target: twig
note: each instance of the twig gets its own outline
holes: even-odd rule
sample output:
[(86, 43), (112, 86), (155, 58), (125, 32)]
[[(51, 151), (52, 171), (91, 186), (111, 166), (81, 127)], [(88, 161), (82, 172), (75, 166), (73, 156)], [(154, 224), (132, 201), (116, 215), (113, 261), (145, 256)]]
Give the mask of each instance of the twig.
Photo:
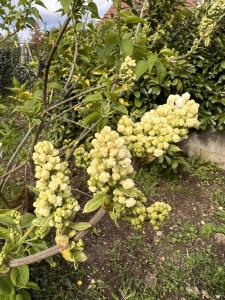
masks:
[(90, 197), (91, 195), (80, 190), (76, 188), (72, 188), (71, 190), (73, 191), (77, 191), (77, 192), (86, 196)]
[(20, 29), (15, 30), (13, 33), (12, 33), (8, 35), (8, 36), (1, 40), (0, 39), (0, 44), (4, 42), (9, 39), (16, 34), (17, 34)]
[(51, 63), (54, 55), (57, 49), (65, 31), (71, 20), (71, 16), (69, 16), (65, 21), (59, 34), (54, 45), (53, 45), (49, 55), (48, 60), (47, 60), (44, 74), (43, 85), (43, 101), (45, 108), (47, 105), (47, 94), (48, 80)]
[(12, 173), (13, 173), (19, 170), (25, 166), (27, 164), (25, 163), (23, 164), (18, 166), (11, 169), (11, 170), (0, 176), (0, 179), (2, 179), (6, 177)]
[[(61, 247), (57, 245), (56, 245), (44, 250), (39, 252), (35, 254), (27, 256), (22, 258), (14, 259), (8, 262), (7, 267), (10, 268), (17, 267), (30, 264), (37, 262), (41, 262), (40, 261), (56, 254), (66, 248), (67, 247)], [(96, 226), (98, 222), (102, 219), (106, 212), (104, 208), (101, 208), (94, 216), (89, 222), (90, 223), (92, 227)], [(83, 238), (90, 230), (91, 229), (87, 229), (78, 233), (74, 238), (73, 240), (76, 242)]]
[[(142, 18), (144, 13), (145, 8), (147, 4), (148, 0), (145, 0), (141, 9), (140, 16), (140, 18)], [(135, 40), (137, 37), (141, 27), (141, 23), (138, 23), (138, 24), (135, 35)]]
[[(45, 112), (50, 116), (53, 116), (53, 120), (52, 118), (45, 126), (46, 127), (50, 123), (56, 119), (58, 118), (65, 121), (65, 122), (70, 123), (71, 123), (78, 126), (83, 128), (87, 129), (89, 128), (77, 122), (61, 116), (62, 114), (57, 115), (55, 116), (49, 113), (50, 112)], [(64, 111), (63, 113), (65, 113)]]
[(70, 74), (66, 83), (63, 90), (63, 94), (65, 94), (71, 81), (73, 77), (74, 72), (76, 67), (76, 62), (78, 50), (78, 46), (76, 34), (75, 32), (74, 39), (74, 43), (75, 47), (73, 59), (72, 65), (71, 69)]
[[(33, 127), (29, 128), (29, 129), (24, 137), (16, 149), (8, 163), (6, 167), (6, 172), (8, 172), (14, 160), (17, 156), (23, 146), (31, 133), (34, 127)], [(2, 192), (2, 188), (4, 185), (5, 181), (3, 180), (0, 185), (0, 189)], [(8, 175), (11, 174), (10, 172)]]
[(91, 126), (88, 130), (84, 130), (76, 141), (75, 145), (72, 147), (70, 152), (66, 160), (69, 161), (72, 157), (75, 150), (82, 140), (93, 130), (102, 119), (101, 117), (100, 119)]
[(62, 105), (72, 101), (91, 92), (102, 88), (106, 86), (104, 85), (99, 85), (101, 86), (94, 87), (75, 95), (69, 98), (63, 100), (55, 104), (47, 109), (46, 111), (48, 111), (48, 112)]

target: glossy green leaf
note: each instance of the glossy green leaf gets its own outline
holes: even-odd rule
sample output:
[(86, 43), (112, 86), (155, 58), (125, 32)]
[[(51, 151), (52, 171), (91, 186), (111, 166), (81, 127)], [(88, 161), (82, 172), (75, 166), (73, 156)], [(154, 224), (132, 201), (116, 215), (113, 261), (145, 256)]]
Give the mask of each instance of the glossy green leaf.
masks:
[(93, 198), (86, 203), (84, 208), (83, 213), (89, 213), (94, 211), (101, 207), (107, 200), (107, 195), (103, 194), (100, 194), (93, 197)]
[(22, 266), (14, 268), (10, 271), (10, 277), (13, 283), (16, 287), (18, 287), (22, 288), (26, 286), (29, 280), (29, 268), (26, 264), (25, 266)]
[(91, 227), (91, 224), (87, 222), (77, 222), (79, 223), (75, 223), (71, 226), (78, 231), (82, 231), (87, 229)]

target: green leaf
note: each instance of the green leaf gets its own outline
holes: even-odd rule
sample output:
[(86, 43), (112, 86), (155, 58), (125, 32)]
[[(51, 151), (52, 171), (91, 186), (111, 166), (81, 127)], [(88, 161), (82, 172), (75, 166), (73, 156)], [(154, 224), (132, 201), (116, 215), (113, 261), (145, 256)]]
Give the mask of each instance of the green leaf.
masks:
[(9, 214), (9, 211), (7, 210), (0, 210), (0, 224), (1, 224), (9, 226), (13, 226), (15, 225), (14, 220)]
[(118, 102), (119, 103), (114, 103), (112, 106), (113, 109), (121, 113), (122, 114), (127, 115), (128, 113), (128, 111), (126, 107), (120, 103)]
[(23, 266), (22, 266), (14, 268), (10, 271), (10, 277), (13, 283), (16, 287), (18, 287), (22, 288), (26, 286), (29, 280), (29, 269), (27, 265)]
[(82, 231), (87, 229), (91, 227), (92, 225), (90, 223), (86, 222), (77, 222), (79, 223), (75, 223), (71, 226), (78, 231)]
[(33, 219), (32, 223), (34, 226), (41, 227), (48, 227), (50, 222), (52, 218), (51, 216), (49, 217), (38, 217)]
[(83, 213), (88, 213), (92, 212), (96, 210), (104, 204), (108, 199), (107, 195), (105, 194), (100, 194), (93, 197), (93, 198), (86, 203), (84, 208)]
[(122, 45), (122, 49), (124, 56), (131, 56), (133, 52), (133, 43), (128, 39), (124, 39), (126, 40), (122, 40), (121, 47)]
[(157, 75), (159, 83), (162, 83), (165, 78), (167, 75), (166, 69), (162, 63), (162, 62), (158, 60), (157, 64), (156, 65), (157, 71)]
[(82, 123), (83, 123), (84, 126), (90, 125), (91, 124), (98, 120), (100, 117), (100, 116), (99, 112), (95, 111), (91, 113), (84, 118)]
[(135, 73), (138, 80), (147, 70), (148, 68), (148, 62), (145, 60), (140, 60), (142, 61), (138, 61), (136, 67)]
[(150, 74), (152, 70), (152, 69), (156, 63), (158, 58), (157, 54), (151, 53), (150, 53), (147, 58), (148, 67), (149, 71)]
[(97, 93), (95, 94), (89, 95), (85, 97), (82, 101), (83, 103), (87, 103), (94, 102), (103, 101), (103, 98), (101, 94)]
[(2, 227), (0, 227), (0, 239), (9, 240), (10, 238), (9, 233), (10, 235), (10, 230), (6, 228)]
[(91, 16), (92, 18), (96, 18), (98, 19), (100, 18), (98, 13), (98, 9), (96, 3), (92, 2), (88, 3), (88, 6), (87, 6), (90, 12), (91, 12)]
[(21, 290), (19, 293), (19, 295), (21, 295), (23, 300), (32, 300), (31, 296), (29, 292), (25, 290)]
[(127, 17), (126, 18), (126, 23), (134, 24), (139, 23), (144, 23), (145, 21), (145, 20), (137, 16), (129, 16)]
[(40, 289), (37, 283), (31, 281), (30, 280), (24, 288), (28, 289), (32, 289), (39, 290)]
[(3, 296), (9, 295), (12, 291), (13, 290), (13, 286), (11, 281), (9, 277), (10, 276), (3, 276), (5, 277), (0, 277), (0, 295)]
[(21, 227), (23, 228), (30, 227), (32, 224), (33, 219), (34, 221), (35, 216), (33, 214), (29, 213), (26, 213), (22, 215), (21, 222)]
[(179, 152), (182, 150), (176, 145), (170, 144), (168, 151), (169, 150), (173, 152)]
[(37, 188), (31, 185), (27, 185), (28, 189), (33, 192), (36, 196), (39, 195), (39, 192)]
[(70, 5), (72, 4), (73, 0), (60, 0), (60, 2), (64, 11), (67, 13), (70, 11)]

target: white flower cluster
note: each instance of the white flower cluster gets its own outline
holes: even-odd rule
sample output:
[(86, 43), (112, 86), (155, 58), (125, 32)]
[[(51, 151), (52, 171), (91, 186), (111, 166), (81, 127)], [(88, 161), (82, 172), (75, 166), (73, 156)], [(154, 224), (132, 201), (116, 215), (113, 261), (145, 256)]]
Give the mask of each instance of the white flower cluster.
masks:
[(138, 210), (136, 209), (142, 208), (141, 212), (146, 211), (145, 202), (146, 204), (147, 200), (143, 193), (135, 187), (132, 187), (128, 189), (124, 188), (118, 188), (114, 189), (113, 194), (113, 211), (111, 212), (111, 216), (115, 221), (118, 219), (122, 219), (127, 221), (136, 228), (139, 229), (143, 226), (144, 221), (146, 221), (146, 217), (145, 216), (140, 214), (138, 215), (136, 211)]
[(130, 87), (132, 87), (137, 78), (136, 79), (135, 70), (136, 64), (135, 60), (134, 60), (129, 56), (127, 56), (124, 61), (121, 65), (120, 69), (119, 78), (122, 82), (127, 84)]
[(91, 160), (91, 156), (89, 152), (87, 150), (84, 144), (81, 144), (74, 152), (75, 161), (75, 165), (79, 168), (88, 168), (90, 164)]
[[(107, 193), (111, 186), (113, 189), (115, 185), (120, 184), (127, 184), (123, 182), (134, 172), (133, 167), (131, 163), (131, 155), (125, 144), (124, 140), (117, 132), (113, 131), (110, 127), (107, 126), (102, 129), (101, 133), (95, 133), (95, 139), (93, 139), (91, 143), (94, 148), (90, 152), (92, 159), (91, 163), (87, 170), (87, 171), (90, 176), (88, 183), (89, 189), (92, 193), (100, 192)], [(128, 184), (133, 184), (132, 178)]]
[(37, 217), (48, 217), (53, 216), (50, 222), (50, 226), (56, 227), (58, 232), (62, 232), (69, 224), (69, 219), (74, 216), (76, 212), (80, 209), (78, 202), (73, 198), (69, 184), (69, 177), (66, 175), (68, 174), (67, 163), (60, 161), (59, 153), (50, 142), (46, 141), (38, 143), (35, 147), (35, 152), (32, 156), (36, 166), (35, 171), (35, 177), (37, 178), (36, 187), (39, 192), (38, 197), (34, 203), (35, 211)]
[(198, 109), (199, 105), (194, 100), (190, 100), (190, 95), (186, 93), (181, 96), (177, 95), (171, 95), (169, 96), (166, 104), (159, 106), (155, 109), (145, 113), (139, 122), (135, 123), (133, 121), (130, 117), (124, 116), (119, 120), (117, 129), (119, 133), (123, 134), (128, 148), (134, 156), (148, 160), (149, 162), (153, 160), (157, 157), (159, 157), (166, 153), (170, 143), (177, 143), (186, 138), (188, 133), (188, 129), (193, 127), (195, 128), (199, 126), (198, 117)]
[(95, 134), (95, 139), (93, 139), (92, 144), (94, 148), (91, 151), (92, 161), (87, 171), (90, 176), (88, 183), (90, 191), (95, 194), (100, 193), (108, 194), (112, 200), (110, 204), (111, 210), (110, 215), (114, 221), (121, 219), (125, 220), (132, 224), (136, 228), (141, 228), (145, 220), (150, 220), (146, 205), (147, 200), (143, 193), (135, 187), (135, 184), (132, 178), (134, 171), (131, 161), (131, 155), (125, 144), (125, 140), (109, 127), (105, 126), (101, 132)]

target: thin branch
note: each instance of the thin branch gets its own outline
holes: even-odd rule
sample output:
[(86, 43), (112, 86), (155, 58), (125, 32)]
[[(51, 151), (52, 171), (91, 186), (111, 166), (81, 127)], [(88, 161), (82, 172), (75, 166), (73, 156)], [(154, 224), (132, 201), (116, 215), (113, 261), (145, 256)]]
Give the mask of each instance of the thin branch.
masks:
[(20, 29), (15, 30), (13, 33), (12, 33), (8, 35), (8, 36), (1, 40), (0, 39), (0, 44), (4, 42), (9, 39), (16, 34), (17, 34)]
[(63, 100), (55, 104), (47, 109), (46, 111), (48, 111), (48, 112), (62, 105), (72, 101), (76, 99), (77, 98), (81, 97), (91, 92), (102, 88), (106, 86), (104, 85), (99, 85), (101, 86), (94, 87), (75, 95), (69, 98)]
[[(78, 126), (83, 128), (87, 129), (89, 128), (77, 122), (61, 116), (63, 114), (60, 114), (55, 116), (51, 114), (48, 112), (46, 112), (49, 116), (53, 116), (53, 120), (52, 118), (45, 126), (46, 127), (50, 123), (56, 119), (57, 119), (57, 118), (62, 120), (68, 123), (71, 123)], [(65, 113), (64, 111), (63, 113)]]
[(75, 47), (73, 59), (72, 65), (71, 69), (70, 74), (66, 83), (63, 90), (63, 94), (65, 94), (73, 77), (74, 72), (76, 67), (76, 63), (78, 50), (78, 46), (76, 34), (75, 32), (74, 39), (74, 43)]
[(70, 152), (66, 160), (69, 161), (72, 157), (75, 150), (83, 139), (93, 130), (102, 119), (101, 117), (100, 119), (93, 124), (88, 130), (84, 130), (76, 141), (75, 145), (72, 147)]
[(76, 188), (73, 188), (70, 190), (75, 191), (86, 196), (90, 197), (91, 195), (80, 190)]
[[(36, 262), (40, 262), (42, 260), (59, 253), (64, 249), (67, 247), (61, 247), (57, 245), (56, 245), (44, 250), (39, 252), (35, 254), (31, 255), (21, 258), (11, 260), (7, 265), (8, 268), (10, 268), (31, 264)], [(101, 208), (93, 217), (89, 222), (90, 223), (92, 227), (96, 226), (106, 213), (105, 209)], [(89, 233), (90, 229), (88, 229), (78, 233), (74, 238), (73, 240), (76, 242), (83, 238), (85, 236)]]
[(66, 31), (67, 27), (69, 24), (71, 20), (71, 16), (69, 16), (65, 21), (59, 34), (54, 45), (53, 45), (51, 50), (47, 61), (45, 70), (44, 74), (43, 85), (43, 101), (45, 108), (47, 105), (47, 96), (48, 80), (51, 63), (54, 55), (57, 49), (65, 31)]
[[(143, 18), (145, 8), (148, 2), (148, 0), (145, 0), (141, 9), (140, 16), (140, 18)], [(136, 30), (135, 37), (136, 39), (138, 35), (141, 28), (141, 23), (138, 23), (137, 29)]]
[[(30, 135), (32, 131), (34, 128), (35, 127), (31, 127), (27, 132), (25, 136), (24, 136), (22, 140), (14, 152), (6, 167), (6, 172), (8, 172), (15, 158), (16, 158), (20, 151), (23, 146)], [(1, 181), (0, 185), (0, 189), (2, 192), (2, 187), (3, 187), (5, 183), (4, 179), (3, 181)], [(8, 175), (11, 174), (10, 172)]]
[(25, 166), (27, 164), (25, 163), (23, 164), (18, 166), (11, 169), (11, 170), (0, 176), (0, 179), (2, 179), (15, 172), (19, 170)]

